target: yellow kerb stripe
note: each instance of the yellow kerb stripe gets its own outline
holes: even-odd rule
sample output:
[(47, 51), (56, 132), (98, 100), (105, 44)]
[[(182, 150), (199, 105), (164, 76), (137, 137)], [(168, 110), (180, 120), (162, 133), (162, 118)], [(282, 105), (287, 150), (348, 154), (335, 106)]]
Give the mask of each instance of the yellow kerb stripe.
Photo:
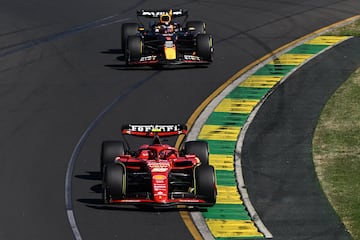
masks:
[(232, 141), (236, 141), (238, 137), (238, 135), (242, 127), (219, 126), (220, 125), (204, 125), (198, 137), (199, 139), (208, 140), (215, 140)]
[(209, 163), (214, 166), (215, 169), (218, 170), (225, 170), (234, 171), (234, 160), (232, 155), (218, 154), (209, 154)]
[(312, 54), (286, 54), (282, 55), (278, 58), (275, 60), (270, 62), (269, 64), (280, 65), (299, 65), (301, 64), (313, 56), (315, 56)]
[(306, 44), (330, 45), (333, 45), (345, 40), (351, 37), (347, 36), (319, 36), (305, 43)]
[(239, 113), (243, 113), (245, 114), (250, 113), (259, 101), (260, 100), (254, 100), (236, 99), (226, 98), (216, 107), (215, 112), (224, 112)]
[(243, 236), (250, 237), (263, 237), (263, 234), (258, 231), (254, 224), (251, 220), (231, 220), (211, 219), (206, 219), (207, 224), (214, 237), (218, 238), (219, 237), (245, 237)]
[(216, 203), (221, 204), (243, 204), (243, 202), (240, 197), (240, 195), (236, 186), (224, 186), (218, 185), (217, 188), (217, 194)]
[(263, 88), (271, 88), (280, 81), (284, 77), (280, 76), (261, 75), (252, 75), (244, 81), (238, 86), (243, 87)]

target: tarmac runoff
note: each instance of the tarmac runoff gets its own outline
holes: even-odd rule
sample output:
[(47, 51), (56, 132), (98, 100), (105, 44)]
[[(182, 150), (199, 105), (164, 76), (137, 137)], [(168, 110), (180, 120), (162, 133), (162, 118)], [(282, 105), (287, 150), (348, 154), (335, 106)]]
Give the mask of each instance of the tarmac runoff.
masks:
[(216, 205), (205, 212), (192, 212), (191, 216), (203, 238), (220, 240), (235, 239), (270, 239), (274, 237), (263, 223), (253, 207), (250, 200), (244, 183), (240, 157), (244, 138), (249, 125), (264, 101), (268, 98), (270, 94), (294, 72), (303, 65), (318, 55), (351, 38), (347, 36), (331, 36), (319, 35), (337, 26), (355, 20), (360, 16), (356, 16), (318, 31), (286, 46), (274, 55), (269, 56), (234, 80), (209, 102), (193, 124), (186, 140), (206, 140), (209, 144), (209, 163), (215, 166), (218, 191), (217, 201)]

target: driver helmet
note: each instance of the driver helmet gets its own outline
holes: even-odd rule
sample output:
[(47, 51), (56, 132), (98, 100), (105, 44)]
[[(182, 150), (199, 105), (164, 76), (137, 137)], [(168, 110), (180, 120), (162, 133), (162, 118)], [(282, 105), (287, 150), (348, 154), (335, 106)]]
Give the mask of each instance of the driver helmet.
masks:
[(169, 25), (171, 21), (171, 10), (170, 13), (165, 13), (161, 15), (160, 16), (160, 23), (162, 24)]
[(139, 155), (139, 158), (142, 159), (149, 159), (149, 152), (146, 150), (142, 150)]
[(159, 155), (160, 159), (166, 159), (167, 154), (166, 156), (166, 150), (164, 150), (160, 152)]

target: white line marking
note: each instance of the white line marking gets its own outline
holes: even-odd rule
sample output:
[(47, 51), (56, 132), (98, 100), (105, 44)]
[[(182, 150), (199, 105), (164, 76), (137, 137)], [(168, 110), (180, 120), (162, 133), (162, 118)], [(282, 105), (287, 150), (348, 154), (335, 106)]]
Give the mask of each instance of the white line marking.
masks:
[(81, 148), (92, 130), (96, 127), (98, 123), (103, 117), (107, 113), (121, 100), (129, 94), (134, 91), (142, 85), (153, 78), (153, 77), (159, 73), (158, 71), (135, 83), (118, 96), (100, 113), (98, 115), (91, 123), (87, 129), (86, 129), (77, 143), (74, 149), (68, 164), (65, 180), (65, 205), (67, 213), (69, 223), (73, 232), (73, 234), (76, 240), (82, 240), (78, 226), (77, 226), (73, 211), (72, 199), (71, 195), (72, 189), (72, 178), (75, 162), (78, 157)]

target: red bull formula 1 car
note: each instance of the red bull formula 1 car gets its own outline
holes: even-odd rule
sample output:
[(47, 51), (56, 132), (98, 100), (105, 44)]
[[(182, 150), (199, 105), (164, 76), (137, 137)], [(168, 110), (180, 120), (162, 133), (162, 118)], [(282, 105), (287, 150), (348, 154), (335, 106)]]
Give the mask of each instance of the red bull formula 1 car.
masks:
[(105, 204), (117, 204), (148, 205), (157, 207), (179, 205), (203, 206), (205, 207), (214, 205), (216, 201), (216, 182), (215, 178), (214, 167), (209, 165), (208, 154), (208, 144), (204, 141), (190, 141), (186, 142), (180, 151), (174, 147), (161, 143), (161, 137), (174, 136), (187, 133), (186, 125), (174, 124), (166, 125), (162, 124), (154, 125), (141, 125), (131, 124), (122, 127), (122, 135), (129, 135), (153, 138), (151, 144), (144, 144), (134, 151), (130, 149), (125, 138), (124, 141), (106, 141), (102, 143), (101, 164), (103, 199)]
[[(140, 23), (124, 23), (122, 26), (122, 49), (124, 53), (124, 57), (127, 65), (155, 65), (178, 64), (208, 64), (212, 62), (213, 58), (213, 39), (211, 35), (206, 33), (205, 23), (201, 21), (186, 21), (188, 17), (188, 12), (182, 9), (168, 10), (145, 10), (137, 11), (137, 16)], [(141, 19), (149, 20), (147, 29)], [(181, 17), (185, 18), (180, 22), (172, 20)]]

